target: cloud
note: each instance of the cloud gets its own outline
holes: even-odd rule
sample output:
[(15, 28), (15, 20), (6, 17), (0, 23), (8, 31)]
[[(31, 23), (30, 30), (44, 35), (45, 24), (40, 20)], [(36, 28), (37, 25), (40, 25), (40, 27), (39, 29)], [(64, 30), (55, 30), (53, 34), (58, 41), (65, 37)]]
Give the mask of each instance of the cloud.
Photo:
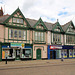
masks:
[(35, 19), (37, 19), (38, 20), (41, 16), (43, 20), (48, 22), (52, 22), (53, 23), (57, 21), (58, 18), (60, 23), (60, 24), (64, 24), (71, 20), (73, 20), (74, 23), (75, 19), (75, 18), (72, 17), (75, 17), (75, 7), (74, 9), (75, 5), (75, 0), (65, 0), (67, 1), (63, 0), (33, 0), (35, 1), (31, 0), (4, 0), (0, 1), (4, 3), (2, 4), (4, 8), (4, 4), (5, 6), (5, 15), (6, 13), (10, 14), (14, 12), (18, 7), (19, 5), (19, 7), (23, 13), (25, 17)]

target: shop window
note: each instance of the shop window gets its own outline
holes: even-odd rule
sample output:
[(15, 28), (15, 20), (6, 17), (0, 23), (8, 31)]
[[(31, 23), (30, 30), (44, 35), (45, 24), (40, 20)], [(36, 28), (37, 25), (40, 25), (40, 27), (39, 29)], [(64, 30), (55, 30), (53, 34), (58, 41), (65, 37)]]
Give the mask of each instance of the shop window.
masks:
[(10, 49), (10, 54), (9, 52), (10, 56), (8, 57), (12, 57), (13, 55), (13, 49)]
[(73, 51), (73, 57), (75, 57), (75, 48)]
[(67, 58), (67, 50), (64, 50), (64, 58)]
[(31, 50), (29, 49), (23, 49), (23, 52), (22, 57), (25, 58), (31, 58)]
[(73, 50), (71, 48), (69, 51), (69, 57), (73, 57)]
[(56, 50), (56, 58), (61, 58), (61, 50)]
[(13, 49), (8, 49), (10, 50), (3, 49), (2, 52), (2, 59), (6, 59), (6, 57), (9, 59), (13, 58)]

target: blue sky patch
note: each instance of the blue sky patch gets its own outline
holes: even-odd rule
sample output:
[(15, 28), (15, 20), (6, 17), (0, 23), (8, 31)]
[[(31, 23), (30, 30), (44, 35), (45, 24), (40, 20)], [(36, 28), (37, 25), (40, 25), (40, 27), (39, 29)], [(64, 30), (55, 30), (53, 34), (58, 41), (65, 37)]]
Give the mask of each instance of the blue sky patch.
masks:
[(0, 4), (3, 4), (3, 2), (0, 2)]
[(51, 18), (51, 21), (55, 21), (56, 19), (55, 18)]
[(69, 14), (67, 13), (69, 12), (59, 12), (58, 16), (65, 15)]
[(46, 16), (42, 15), (41, 17), (44, 17), (51, 21), (55, 21), (57, 19)]
[(66, 9), (66, 7), (62, 8), (65, 9)]

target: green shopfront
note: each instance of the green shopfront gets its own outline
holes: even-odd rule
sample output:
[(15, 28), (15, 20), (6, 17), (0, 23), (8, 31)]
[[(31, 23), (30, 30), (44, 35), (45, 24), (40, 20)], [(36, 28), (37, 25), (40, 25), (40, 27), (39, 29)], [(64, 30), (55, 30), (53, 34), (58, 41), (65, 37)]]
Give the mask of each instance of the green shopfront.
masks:
[(5, 43), (3, 44), (2, 45), (2, 60), (5, 60), (7, 56), (8, 61), (9, 60), (28, 60), (32, 59), (32, 46), (33, 48), (32, 44), (18, 43)]

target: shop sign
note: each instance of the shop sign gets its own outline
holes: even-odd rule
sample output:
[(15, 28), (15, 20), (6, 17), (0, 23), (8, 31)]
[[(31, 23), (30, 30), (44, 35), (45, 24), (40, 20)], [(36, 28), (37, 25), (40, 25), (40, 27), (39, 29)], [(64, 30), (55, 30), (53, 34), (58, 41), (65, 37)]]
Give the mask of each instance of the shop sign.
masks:
[(73, 46), (73, 49), (75, 49), (75, 46)]
[(54, 50), (55, 49), (62, 49), (62, 46), (50, 46), (50, 49)]
[(11, 47), (20, 47), (24, 48), (24, 44), (22, 43), (11, 43)]

